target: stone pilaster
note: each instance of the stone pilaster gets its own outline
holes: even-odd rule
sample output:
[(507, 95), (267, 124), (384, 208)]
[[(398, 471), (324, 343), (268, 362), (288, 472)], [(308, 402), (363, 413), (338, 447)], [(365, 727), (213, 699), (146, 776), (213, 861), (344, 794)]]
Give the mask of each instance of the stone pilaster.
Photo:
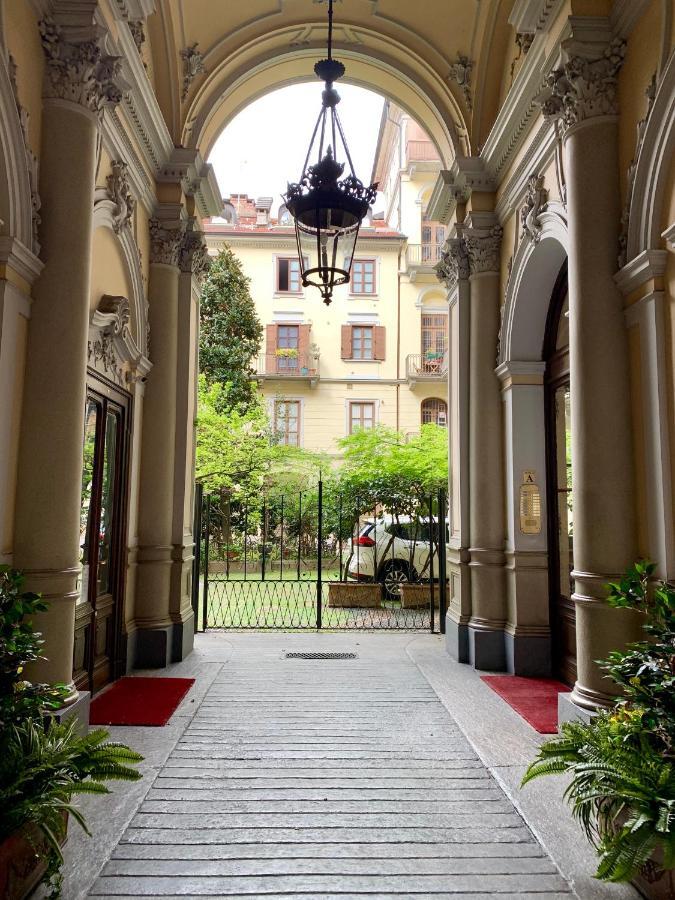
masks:
[[(102, 30), (92, 24), (94, 4), (89, 4), (76, 28), (45, 20), (39, 25), (46, 59), (40, 164), (40, 195), (42, 200), (40, 238), (44, 268), (34, 288), (29, 333), (19, 456), (14, 565), (26, 572), (30, 588), (41, 592), (51, 605), (48, 611), (38, 617), (37, 628), (44, 633), (47, 660), (36, 665), (36, 678), (72, 684), (72, 671), (75, 607), (80, 595), (80, 520), (84, 409), (85, 405), (92, 225), (97, 138), (101, 111), (122, 97), (117, 78), (118, 62), (103, 51)], [(78, 696), (73, 687), (71, 701)]]
[(619, 41), (597, 42), (597, 28), (591, 41), (576, 36), (564, 44), (563, 64), (548, 77), (548, 92), (542, 105), (545, 116), (557, 118), (563, 132), (570, 236), (569, 279), (572, 458), (574, 519), (574, 560), (578, 677), (571, 700), (588, 711), (607, 704), (611, 688), (594, 662), (638, 636), (637, 622), (629, 613), (610, 609), (605, 602), (607, 581), (618, 577), (636, 557), (635, 501), (627, 339), (622, 300), (614, 280), (621, 210), (618, 180), (617, 79), (625, 48)]
[(467, 251), (470, 276), (469, 437), (469, 518), (471, 589), (471, 617), (468, 628), (470, 662), (478, 668), (499, 670), (505, 667), (504, 627), (506, 616), (504, 569), (504, 474), (502, 413), (499, 381), (495, 373), (495, 357), (499, 328), (499, 276), (502, 230), (489, 215), (481, 214), (461, 228)]
[(449, 350), (448, 409), (449, 472), (448, 499), (449, 539), (448, 570), (448, 606), (445, 623), (446, 647), (450, 655), (460, 662), (469, 663), (469, 638), (468, 627), (471, 615), (469, 535), (469, 364), (470, 313), (469, 259), (465, 241), (455, 233), (446, 243), (441, 260), (436, 267), (436, 274), (448, 291)]
[(149, 312), (152, 368), (145, 387), (139, 505), (139, 538), (136, 595), (136, 630), (133, 636), (132, 656), (137, 666), (161, 667), (181, 657), (184, 640), (182, 622), (171, 601), (174, 560), (174, 483), (176, 460), (176, 387), (178, 360), (179, 263), (187, 224), (181, 217), (181, 207), (162, 210), (165, 216), (150, 221), (151, 251), (149, 289)]

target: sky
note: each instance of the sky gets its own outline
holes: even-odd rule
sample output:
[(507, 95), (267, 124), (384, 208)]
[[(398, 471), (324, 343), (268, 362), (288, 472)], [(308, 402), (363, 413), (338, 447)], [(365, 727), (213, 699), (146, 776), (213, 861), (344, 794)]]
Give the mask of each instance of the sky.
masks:
[[(224, 198), (233, 193), (247, 193), (250, 197), (273, 196), (272, 213), (276, 214), (288, 181), (298, 181), (321, 104), (322, 82), (316, 81), (283, 87), (256, 100), (238, 114), (226, 127), (215, 144), (209, 160), (213, 165)], [(341, 99), (338, 110), (357, 176), (367, 184), (371, 176), (383, 102), (382, 96), (354, 85), (336, 84)]]

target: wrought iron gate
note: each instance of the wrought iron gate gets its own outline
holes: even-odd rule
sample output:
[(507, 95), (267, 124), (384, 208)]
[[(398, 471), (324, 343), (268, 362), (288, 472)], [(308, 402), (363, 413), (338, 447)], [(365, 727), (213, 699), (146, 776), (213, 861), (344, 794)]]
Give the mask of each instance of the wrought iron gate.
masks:
[(393, 515), (383, 504), (336, 496), (321, 481), (296, 496), (247, 497), (225, 490), (208, 494), (199, 483), (195, 492), (193, 606), (198, 629), (384, 629), (443, 632), (447, 602), (446, 556), (447, 544), (446, 493), (399, 502)]

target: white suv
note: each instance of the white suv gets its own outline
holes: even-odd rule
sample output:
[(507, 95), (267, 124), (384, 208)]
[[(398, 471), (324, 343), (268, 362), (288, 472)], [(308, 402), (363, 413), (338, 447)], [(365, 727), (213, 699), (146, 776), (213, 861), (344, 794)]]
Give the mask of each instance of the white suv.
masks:
[[(434, 553), (430, 563), (429, 516), (415, 519), (406, 516), (386, 517), (366, 521), (355, 540), (349, 541), (343, 554), (343, 565), (346, 569), (346, 577), (361, 581), (378, 581), (382, 583), (389, 599), (399, 598), (402, 583), (429, 581), (432, 567), (434, 581), (438, 580), (438, 565), (437, 538), (434, 534)], [(446, 568), (448, 562), (447, 557), (448, 523), (446, 518)], [(437, 529), (437, 519), (432, 523)]]

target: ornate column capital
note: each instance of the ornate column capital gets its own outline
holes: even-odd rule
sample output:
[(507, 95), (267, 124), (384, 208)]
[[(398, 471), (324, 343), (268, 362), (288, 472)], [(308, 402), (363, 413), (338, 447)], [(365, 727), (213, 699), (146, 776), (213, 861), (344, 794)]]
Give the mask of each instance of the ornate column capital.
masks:
[(179, 266), (183, 244), (186, 232), (186, 225), (185, 221), (175, 222), (166, 222), (156, 218), (152, 218), (149, 223), (151, 248), (150, 257), (150, 263), (169, 265), (175, 267)]
[(467, 250), (464, 240), (460, 237), (447, 239), (440, 261), (435, 265), (435, 271), (439, 281), (444, 283), (449, 292), (452, 292), (460, 280), (466, 280), (469, 276), (469, 263)]
[(468, 252), (470, 275), (485, 273), (497, 273), (500, 268), (500, 252), (503, 229), (498, 224), (485, 228), (466, 228), (463, 232), (463, 236)]
[(595, 55), (569, 54), (561, 67), (553, 70), (547, 77), (547, 86), (539, 99), (544, 117), (560, 121), (564, 132), (578, 123), (597, 117), (618, 115), (617, 77), (625, 56), (626, 42), (620, 39), (615, 39), (608, 43), (600, 56)]
[(206, 275), (210, 267), (210, 262), (203, 232), (194, 228), (195, 221), (191, 221), (184, 235), (181, 245), (179, 257), (179, 265), (182, 273), (191, 275), (201, 281)]
[(102, 46), (104, 32), (96, 26), (87, 29), (88, 39), (76, 40), (68, 36), (65, 30), (51, 18), (45, 18), (39, 22), (40, 35), (46, 60), (44, 83), (44, 97), (71, 101), (100, 116), (106, 107), (114, 106), (121, 102), (126, 86), (120, 77), (121, 67), (121, 58), (107, 54)]

